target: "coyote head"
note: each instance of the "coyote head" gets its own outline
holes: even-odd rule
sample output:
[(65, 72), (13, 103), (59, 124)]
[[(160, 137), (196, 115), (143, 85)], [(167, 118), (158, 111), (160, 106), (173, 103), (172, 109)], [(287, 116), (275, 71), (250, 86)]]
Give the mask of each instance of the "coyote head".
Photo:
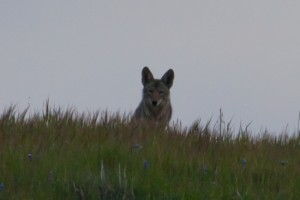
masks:
[(170, 69), (163, 75), (161, 79), (154, 79), (154, 78), (151, 72), (148, 67), (144, 67), (142, 71), (142, 82), (144, 87), (143, 90), (143, 99), (148, 107), (152, 109), (152, 110), (156, 110), (162, 107), (167, 103), (169, 103), (169, 90), (172, 86), (174, 78), (174, 73), (172, 69)]
[(174, 70), (170, 69), (163, 75), (161, 79), (154, 79), (152, 74), (148, 67), (144, 67), (142, 71), (142, 83), (144, 87), (143, 90), (143, 96), (141, 102), (135, 111), (133, 118), (135, 121), (144, 120), (165, 123), (169, 122), (171, 118), (172, 113), (172, 109), (170, 99), (170, 89), (172, 86), (174, 78)]

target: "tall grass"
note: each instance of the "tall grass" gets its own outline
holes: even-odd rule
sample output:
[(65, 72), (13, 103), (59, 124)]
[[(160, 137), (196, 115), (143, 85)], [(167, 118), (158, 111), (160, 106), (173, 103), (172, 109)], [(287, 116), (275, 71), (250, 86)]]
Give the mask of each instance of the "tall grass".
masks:
[(262, 134), (253, 134), (248, 132), (247, 128), (241, 129), (236, 134), (231, 131), (230, 124), (224, 125), (220, 116), (219, 125), (211, 127), (210, 121), (202, 126), (198, 121), (188, 128), (182, 128), (179, 122), (168, 128), (148, 125), (137, 125), (131, 124), (128, 116), (119, 114), (111, 114), (107, 112), (79, 113), (74, 109), (50, 108), (48, 102), (41, 113), (28, 114), (28, 109), (22, 112), (17, 112), (14, 106), (9, 107), (0, 115), (0, 199), (298, 199), (300, 195), (300, 139), (298, 135), (288, 136), (284, 134), (275, 137), (266, 132)]

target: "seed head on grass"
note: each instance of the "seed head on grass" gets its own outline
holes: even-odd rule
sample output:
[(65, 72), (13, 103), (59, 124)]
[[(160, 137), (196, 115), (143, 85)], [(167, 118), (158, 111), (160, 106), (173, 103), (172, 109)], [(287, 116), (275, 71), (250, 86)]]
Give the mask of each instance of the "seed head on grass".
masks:
[(205, 164), (202, 168), (204, 174), (207, 174), (208, 172), (208, 166), (206, 165)]
[(142, 145), (140, 144), (133, 144), (132, 147), (132, 152), (136, 152), (142, 149)]
[(101, 184), (105, 184), (105, 174), (103, 162), (102, 160), (101, 165), (100, 176)]
[(126, 168), (124, 168), (123, 175), (122, 174), (121, 170), (121, 166), (119, 162), (118, 174), (119, 172), (119, 184), (120, 188), (126, 188), (127, 186), (127, 181)]
[(48, 181), (50, 182), (54, 181), (54, 172), (53, 171), (49, 171), (48, 174)]
[(281, 166), (286, 166), (287, 162), (286, 160), (281, 160), (280, 162)]

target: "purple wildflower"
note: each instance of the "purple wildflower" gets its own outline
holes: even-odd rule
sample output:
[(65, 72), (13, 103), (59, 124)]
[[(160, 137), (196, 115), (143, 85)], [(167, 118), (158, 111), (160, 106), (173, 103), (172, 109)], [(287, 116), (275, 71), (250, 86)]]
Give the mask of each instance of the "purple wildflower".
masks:
[(32, 154), (30, 153), (29, 152), (28, 157), (29, 161), (32, 161)]

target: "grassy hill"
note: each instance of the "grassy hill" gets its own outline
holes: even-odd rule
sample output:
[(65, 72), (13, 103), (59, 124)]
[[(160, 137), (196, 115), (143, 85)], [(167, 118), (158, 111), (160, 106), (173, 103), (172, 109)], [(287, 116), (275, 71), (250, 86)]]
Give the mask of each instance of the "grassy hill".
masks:
[(72, 109), (52, 109), (47, 104), (43, 112), (29, 115), (26, 110), (21, 113), (16, 113), (14, 107), (7, 108), (0, 116), (0, 199), (298, 199), (300, 195), (300, 139), (298, 135), (290, 136), (283, 134), (276, 137), (266, 133), (254, 136), (246, 130), (241, 130), (234, 135), (230, 130), (229, 125), (212, 128), (209, 123), (202, 125), (197, 122), (189, 128), (183, 128), (176, 124), (169, 128), (147, 125), (132, 125), (127, 115), (111, 114), (107, 112), (85, 113), (78, 113)]

